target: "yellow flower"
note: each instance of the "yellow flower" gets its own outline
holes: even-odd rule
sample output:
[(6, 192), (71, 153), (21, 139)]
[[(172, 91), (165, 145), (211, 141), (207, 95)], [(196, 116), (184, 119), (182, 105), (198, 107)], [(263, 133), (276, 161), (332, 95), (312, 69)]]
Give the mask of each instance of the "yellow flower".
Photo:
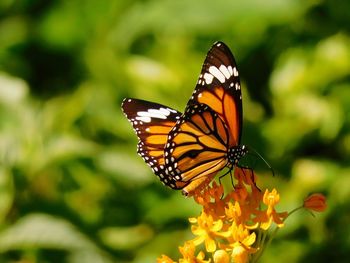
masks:
[[(189, 241), (186, 241), (183, 247), (179, 247), (179, 250), (183, 257), (182, 259), (179, 259), (179, 263), (206, 263), (211, 261), (208, 261), (204, 260), (204, 253), (201, 251), (199, 252), (197, 256), (195, 256), (195, 246), (193, 242)], [(167, 263), (169, 262), (164, 262)]]
[[(231, 192), (224, 196), (223, 185), (217, 185), (214, 181), (212, 184), (193, 192), (195, 201), (202, 206), (202, 213), (196, 218), (189, 218), (191, 225), (191, 230), (196, 237), (192, 240), (185, 243), (183, 247), (178, 247), (183, 257), (177, 263), (205, 263), (209, 262), (220, 263), (246, 263), (250, 260), (256, 262), (261, 256), (276, 234), (278, 229), (284, 226), (285, 219), (296, 211), (303, 207), (307, 209), (320, 212), (326, 210), (326, 198), (320, 194), (314, 194), (305, 199), (303, 206), (296, 208), (289, 213), (285, 212), (277, 212), (275, 208), (280, 200), (280, 196), (276, 189), (261, 191), (256, 184), (256, 178), (253, 170), (240, 168), (237, 168), (234, 175), (237, 180)], [(196, 248), (204, 243), (206, 252), (211, 253), (212, 258), (205, 260), (205, 255), (203, 251), (196, 252)], [(176, 263), (171, 259), (164, 255), (156, 261), (159, 263)], [(271, 231), (268, 231), (273, 222), (278, 226)]]
[(248, 262), (249, 256), (250, 254), (254, 253), (258, 250), (252, 247), (256, 239), (256, 236), (254, 232), (250, 233), (248, 229), (241, 224), (237, 225), (234, 221), (228, 231), (223, 234), (226, 238), (229, 244), (225, 245), (220, 246), (225, 249), (231, 252), (231, 256), (235, 263), (240, 262)]
[(327, 208), (326, 201), (326, 197), (323, 195), (319, 193), (314, 193), (316, 194), (312, 194), (304, 200), (304, 202), (303, 207), (309, 210), (315, 211), (318, 212), (323, 212)]
[(230, 236), (227, 237), (227, 241), (228, 240), (230, 244), (229, 246), (234, 247), (238, 244), (241, 244), (248, 248), (252, 245), (255, 241), (256, 236), (254, 232), (250, 233), (248, 229), (246, 228), (241, 224), (236, 225), (236, 222), (233, 222), (229, 229)]
[(270, 193), (267, 188), (264, 194), (263, 199), (264, 204), (268, 205), (269, 208), (273, 208), (279, 201), (280, 199), (280, 195), (278, 194), (276, 189), (274, 188)]
[(254, 232), (250, 234), (249, 233), (247, 229), (245, 229), (245, 235), (244, 239), (240, 242), (236, 241), (233, 245), (232, 254), (233, 261), (236, 263), (243, 263), (248, 262), (249, 256), (249, 255), (254, 253), (258, 250), (256, 249), (251, 247), (254, 243), (256, 239), (256, 236)]
[(222, 228), (223, 227), (223, 223), (221, 219), (216, 220), (215, 221), (211, 215), (207, 215), (203, 210), (201, 214), (198, 218), (190, 218), (189, 220), (192, 224), (196, 224), (197, 222), (197, 225), (192, 225), (192, 230), (193, 234), (197, 236), (193, 241), (196, 246), (204, 242), (205, 243), (206, 251), (209, 252), (213, 252), (216, 250), (216, 246), (215, 237), (220, 236), (219, 232)]
[(230, 221), (240, 222), (241, 221), (242, 211), (238, 202), (236, 201), (233, 206), (232, 202), (230, 202), (228, 203), (228, 207), (226, 208), (225, 209), (226, 218)]
[(257, 212), (257, 216), (254, 220), (255, 222), (259, 222), (260, 223), (260, 227), (264, 230), (266, 230), (271, 226), (272, 222), (276, 223), (278, 227), (283, 227), (284, 225), (283, 220), (287, 217), (288, 213), (285, 212), (281, 213), (277, 213), (274, 207), (279, 203), (280, 197), (276, 189), (273, 189), (270, 193), (267, 188), (266, 190), (263, 197), (263, 203), (268, 206), (266, 210)]

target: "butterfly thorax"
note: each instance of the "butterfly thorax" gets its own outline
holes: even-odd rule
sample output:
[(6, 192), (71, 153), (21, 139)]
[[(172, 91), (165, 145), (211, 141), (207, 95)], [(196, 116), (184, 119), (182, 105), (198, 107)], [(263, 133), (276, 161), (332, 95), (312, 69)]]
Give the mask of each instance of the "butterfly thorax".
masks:
[(247, 147), (244, 145), (237, 145), (239, 146), (235, 146), (228, 149), (227, 158), (229, 163), (232, 164), (237, 165), (242, 157), (248, 152)]

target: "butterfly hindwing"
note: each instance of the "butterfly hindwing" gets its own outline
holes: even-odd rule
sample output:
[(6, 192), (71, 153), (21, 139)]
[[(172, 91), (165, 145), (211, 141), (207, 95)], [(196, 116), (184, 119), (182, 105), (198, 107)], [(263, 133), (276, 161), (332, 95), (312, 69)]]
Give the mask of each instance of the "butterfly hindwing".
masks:
[(167, 143), (165, 149), (165, 163), (168, 174), (171, 178), (177, 182), (177, 185), (182, 185), (201, 178), (216, 173), (226, 166), (227, 162), (227, 147), (229, 139), (229, 134), (225, 124), (218, 114), (205, 104), (196, 104), (191, 108), (187, 108), (186, 112), (183, 114), (169, 134)]
[(161, 181), (167, 185), (176, 187), (173, 181), (166, 174), (164, 159), (164, 148), (167, 141), (168, 134), (182, 114), (181, 113), (164, 105), (142, 100), (127, 98), (123, 101), (122, 106), (123, 112), (131, 123), (139, 139), (137, 150), (138, 153), (143, 159), (152, 169), (155, 174), (159, 177)]

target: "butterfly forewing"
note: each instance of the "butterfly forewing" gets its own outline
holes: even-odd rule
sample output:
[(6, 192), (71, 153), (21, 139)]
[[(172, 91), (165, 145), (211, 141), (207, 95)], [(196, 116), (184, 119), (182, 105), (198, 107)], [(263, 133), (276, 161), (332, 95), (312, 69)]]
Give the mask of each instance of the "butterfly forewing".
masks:
[(205, 60), (195, 89), (190, 100), (187, 105), (187, 108), (191, 108), (197, 104), (206, 104), (218, 114), (226, 124), (230, 133), (229, 140), (229, 146), (236, 146), (240, 144), (240, 140), (242, 127), (242, 104), (241, 89), (239, 75), (234, 57), (228, 47), (223, 42), (217, 42), (212, 46), (207, 55)]
[(166, 172), (164, 158), (164, 148), (167, 141), (168, 134), (182, 114), (175, 110), (163, 105), (142, 100), (128, 98), (123, 101), (122, 106), (123, 112), (131, 123), (139, 139), (137, 151), (142, 158), (152, 169), (155, 174), (159, 177), (162, 182), (174, 188), (176, 188), (174, 181), (166, 175)]

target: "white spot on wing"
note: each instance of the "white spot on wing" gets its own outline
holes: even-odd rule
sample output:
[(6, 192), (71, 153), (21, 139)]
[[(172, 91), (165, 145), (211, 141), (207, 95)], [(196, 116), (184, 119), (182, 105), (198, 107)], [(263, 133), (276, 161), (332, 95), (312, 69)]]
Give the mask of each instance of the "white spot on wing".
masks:
[(209, 72), (215, 77), (222, 83), (224, 83), (226, 78), (225, 77), (217, 67), (213, 66), (209, 67)]
[(161, 111), (152, 109), (150, 109), (146, 112), (147, 111), (143, 111), (137, 112), (137, 115), (141, 117), (149, 117), (153, 118), (166, 119), (166, 115), (164, 115)]
[(212, 74), (206, 73), (205, 73), (203, 77), (205, 80), (206, 84), (211, 84), (214, 77)]
[(151, 122), (151, 118), (147, 116), (143, 116), (141, 117), (136, 117), (136, 119), (141, 121), (144, 122), (148, 123)]
[(163, 115), (167, 116), (170, 115), (170, 112), (167, 110), (163, 108), (158, 109), (160, 110), (154, 109), (149, 109), (148, 112), (153, 115), (156, 116), (165, 116)]
[(233, 75), (236, 77), (239, 75), (236, 67), (234, 67), (233, 70)]
[(228, 69), (225, 65), (221, 65), (219, 68), (219, 69), (224, 75), (226, 79), (229, 79), (231, 75)]

